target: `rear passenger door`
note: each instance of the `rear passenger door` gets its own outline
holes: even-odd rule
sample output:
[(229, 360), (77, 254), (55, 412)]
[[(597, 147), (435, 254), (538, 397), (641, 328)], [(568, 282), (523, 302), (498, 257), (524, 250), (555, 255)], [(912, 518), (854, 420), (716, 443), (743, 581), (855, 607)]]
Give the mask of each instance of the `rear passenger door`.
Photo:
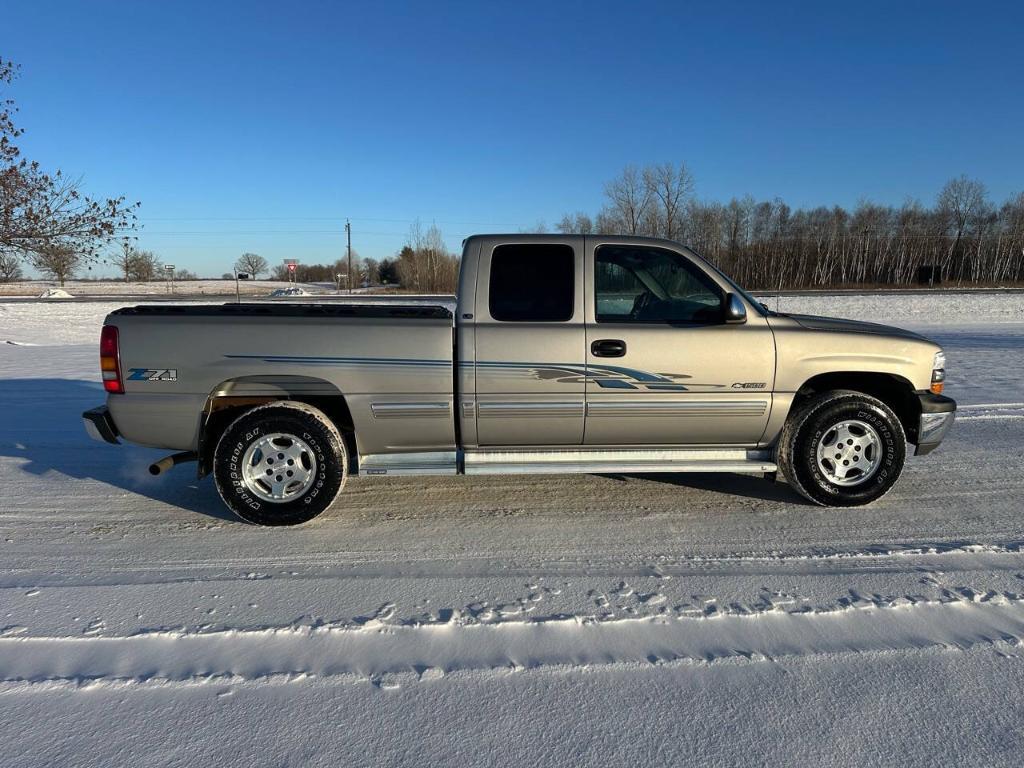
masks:
[(559, 240), (524, 237), (522, 242), (483, 242), (476, 288), (475, 328), (475, 381), (478, 442), (482, 446), (579, 445), (583, 439), (585, 408), (585, 341), (583, 297), (583, 237), (569, 237)]

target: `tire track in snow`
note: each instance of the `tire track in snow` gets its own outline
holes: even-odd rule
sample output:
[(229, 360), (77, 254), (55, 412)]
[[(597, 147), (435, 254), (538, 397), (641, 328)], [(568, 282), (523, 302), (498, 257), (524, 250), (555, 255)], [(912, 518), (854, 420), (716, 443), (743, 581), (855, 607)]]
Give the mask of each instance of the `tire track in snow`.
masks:
[(1018, 419), (1024, 419), (1024, 403), (1005, 403), (975, 404), (958, 405), (956, 419), (960, 421), (1009, 420)]
[(496, 553), (459, 553), (458, 557), (403, 555), (401, 562), (387, 562), (374, 553), (358, 552), (305, 553), (300, 556), (262, 557), (258, 560), (227, 558), (215, 561), (167, 561), (152, 565), (115, 565), (94, 576), (72, 575), (8, 567), (0, 577), (0, 591), (56, 587), (66, 588), (123, 587), (142, 585), (249, 582), (275, 580), (411, 578), (531, 578), (539, 576), (582, 577), (649, 577), (795, 575), (855, 575), (861, 573), (908, 573), (931, 567), (960, 572), (1024, 570), (1024, 539), (995, 543), (967, 542), (924, 542), (869, 545), (847, 550), (838, 548), (812, 549), (803, 552), (731, 553), (716, 555), (666, 555), (623, 561), (622, 553), (599, 550), (538, 552), (516, 558), (514, 563)]
[(779, 610), (753, 614), (722, 614), (706, 617), (651, 618), (598, 621), (573, 617), (483, 624), (443, 623), (397, 626), (374, 620), (360, 627), (327, 624), (210, 632), (152, 631), (124, 637), (0, 637), (0, 691), (48, 690), (56, 685), (86, 688), (100, 685), (233, 684), (355, 678), (373, 680), (385, 688), (396, 674), (403, 681), (435, 679), (454, 671), (486, 671), (677, 662), (705, 663), (733, 658), (758, 661), (797, 656), (887, 652), (933, 648), (965, 649), (980, 645), (1018, 646), (1024, 636), (1024, 602), (1018, 597), (974, 595), (972, 599), (909, 603), (852, 605), (826, 612), (790, 612)]

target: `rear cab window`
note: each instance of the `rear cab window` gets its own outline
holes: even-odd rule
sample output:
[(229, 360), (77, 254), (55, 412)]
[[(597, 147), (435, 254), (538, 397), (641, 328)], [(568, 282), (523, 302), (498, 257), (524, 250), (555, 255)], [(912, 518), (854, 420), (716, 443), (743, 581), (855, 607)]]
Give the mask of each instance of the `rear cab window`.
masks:
[(569, 244), (509, 244), (496, 247), (491, 256), (489, 290), (489, 313), (494, 320), (504, 322), (567, 322), (573, 317), (575, 286), (575, 252)]

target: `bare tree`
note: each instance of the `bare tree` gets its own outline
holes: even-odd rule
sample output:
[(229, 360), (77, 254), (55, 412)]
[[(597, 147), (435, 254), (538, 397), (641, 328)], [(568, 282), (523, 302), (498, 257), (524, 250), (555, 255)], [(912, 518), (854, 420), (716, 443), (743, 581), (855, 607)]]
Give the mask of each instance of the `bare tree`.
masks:
[(594, 231), (594, 225), (590, 216), (583, 212), (577, 212), (573, 214), (565, 214), (556, 226), (557, 231), (564, 234), (592, 234)]
[(522, 228), (518, 231), (522, 234), (546, 234), (548, 231), (548, 227), (546, 221), (542, 219), (538, 219), (533, 226)]
[(365, 258), (360, 261), (359, 268), (361, 276), (363, 281), (370, 285), (377, 283), (380, 279), (380, 266), (377, 260), (370, 258)]
[(648, 213), (652, 192), (635, 166), (627, 166), (618, 178), (614, 179), (606, 185), (605, 194), (609, 201), (608, 211), (611, 217), (620, 228), (621, 233), (631, 235), (642, 234), (642, 227)]
[(950, 180), (939, 193), (937, 201), (938, 213), (949, 232), (955, 232), (955, 238), (951, 244), (945, 260), (946, 272), (955, 266), (959, 279), (963, 279), (966, 263), (966, 250), (962, 245), (968, 226), (981, 217), (986, 206), (986, 190), (981, 182), (968, 179), (964, 174), (960, 177)]
[[(12, 120), (17, 108), (10, 98), (0, 101), (0, 252), (28, 257), (39, 256), (45, 261), (51, 260), (57, 246), (65, 246), (81, 260), (93, 261), (99, 250), (112, 240), (119, 231), (135, 228), (137, 204), (127, 204), (124, 197), (96, 200), (82, 194), (79, 181), (67, 178), (59, 170), (53, 173), (44, 172), (39, 164), (23, 158), (15, 142), (22, 132)], [(0, 86), (11, 84), (17, 73), (17, 67), (10, 62), (0, 58)]]
[(0, 252), (0, 283), (7, 283), (16, 281), (22, 278), (22, 274), (21, 259), (13, 254)]
[(669, 162), (660, 165), (648, 166), (643, 171), (644, 182), (656, 207), (656, 218), (657, 234), (671, 240), (677, 239), (682, 231), (681, 217), (688, 199), (692, 195), (694, 184), (692, 175), (682, 162), (677, 167)]
[(81, 255), (77, 253), (68, 245), (60, 243), (42, 245), (39, 250), (33, 253), (31, 257), (32, 265), (46, 276), (59, 282), (60, 286), (64, 287), (66, 279), (72, 277), (77, 268), (81, 265), (82, 259)]
[(121, 270), (124, 276), (124, 282), (129, 282), (131, 278), (131, 271), (132, 263), (135, 253), (133, 238), (129, 237), (123, 237), (118, 244), (119, 249), (109, 258), (111, 264)]
[(269, 266), (267, 262), (263, 257), (251, 252), (245, 252), (238, 260), (235, 265), (237, 271), (250, 273), (254, 279), (258, 279), (259, 275), (268, 271)]
[(132, 280), (139, 282), (151, 281), (155, 279), (162, 266), (158, 257), (152, 251), (137, 250), (132, 253), (129, 265), (129, 274)]

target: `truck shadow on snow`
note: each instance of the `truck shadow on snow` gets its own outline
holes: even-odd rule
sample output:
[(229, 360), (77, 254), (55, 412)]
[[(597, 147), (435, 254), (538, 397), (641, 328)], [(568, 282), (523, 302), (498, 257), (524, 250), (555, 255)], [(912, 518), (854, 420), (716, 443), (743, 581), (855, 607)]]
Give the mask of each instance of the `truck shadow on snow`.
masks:
[(661, 483), (678, 487), (717, 493), (737, 497), (741, 497), (800, 506), (816, 506), (794, 491), (784, 482), (772, 482), (758, 476), (726, 473), (615, 473), (602, 475), (607, 478), (624, 480), (629, 479)]
[[(148, 465), (170, 451), (143, 448), (126, 444), (112, 445), (95, 441), (88, 437), (82, 425), (81, 412), (104, 402), (105, 396), (101, 384), (82, 380), (42, 378), (38, 379), (0, 379), (0, 401), (5, 405), (3, 418), (0, 422), (0, 456), (23, 460), (20, 470), (39, 477), (45, 484), (47, 474), (53, 472), (74, 479), (98, 481), (119, 490), (134, 493), (153, 501), (223, 520), (238, 520), (222, 503), (210, 478), (196, 481), (194, 463), (180, 466), (159, 477), (148, 474)], [(72, 497), (76, 492), (71, 490), (59, 496)], [(147, 508), (140, 504), (139, 514), (146, 514)], [(72, 505), (77, 503), (71, 498), (65, 502)]]

